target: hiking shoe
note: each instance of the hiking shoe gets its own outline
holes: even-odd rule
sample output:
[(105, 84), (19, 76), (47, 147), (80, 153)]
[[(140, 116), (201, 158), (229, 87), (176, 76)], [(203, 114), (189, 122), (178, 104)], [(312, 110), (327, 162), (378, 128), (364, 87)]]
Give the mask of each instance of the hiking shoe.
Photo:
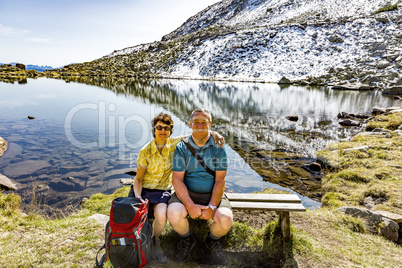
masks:
[(228, 261), (226, 254), (223, 250), (223, 247), (220, 239), (218, 240), (213, 240), (208, 234), (205, 240), (205, 241), (205, 243), (207, 248), (210, 252), (211, 256), (210, 254), (212, 260), (215, 264), (222, 265), (226, 264)]
[(188, 261), (190, 257), (190, 253), (193, 248), (194, 248), (195, 244), (195, 238), (191, 233), (188, 237), (184, 238), (180, 238), (180, 240), (177, 246), (178, 251), (175, 256), (175, 261), (179, 263), (182, 263)]
[(160, 240), (155, 238), (156, 237), (152, 236), (152, 258), (157, 261), (161, 263), (167, 263), (167, 259), (162, 249), (160, 244)]

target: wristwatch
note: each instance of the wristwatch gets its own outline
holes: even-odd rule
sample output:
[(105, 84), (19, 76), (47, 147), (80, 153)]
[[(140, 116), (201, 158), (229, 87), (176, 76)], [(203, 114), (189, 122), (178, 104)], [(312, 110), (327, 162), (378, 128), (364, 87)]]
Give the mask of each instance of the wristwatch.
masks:
[(218, 210), (217, 209), (217, 206), (214, 206), (210, 204), (208, 204), (208, 208), (209, 207), (214, 211)]

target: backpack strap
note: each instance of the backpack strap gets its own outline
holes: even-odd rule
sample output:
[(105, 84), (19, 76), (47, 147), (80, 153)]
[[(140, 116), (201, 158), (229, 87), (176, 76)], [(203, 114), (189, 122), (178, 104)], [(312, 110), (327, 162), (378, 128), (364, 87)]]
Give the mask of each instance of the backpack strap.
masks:
[(138, 231), (139, 225), (140, 227), (142, 223), (143, 224), (144, 221), (146, 221), (148, 214), (148, 208), (149, 204), (147, 200), (146, 204), (146, 208), (147, 208), (146, 212), (142, 217), (137, 227), (134, 228), (133, 231), (136, 241), (137, 251), (138, 259), (141, 266), (142, 263), (142, 247), (140, 237)]
[(98, 251), (96, 255), (96, 266), (94, 267), (98, 268), (102, 268), (104, 263), (105, 263), (106, 257), (106, 253), (102, 255), (101, 259), (100, 260), (99, 262), (98, 259), (99, 252), (106, 248), (104, 244)]
[(215, 178), (215, 174), (216, 172), (212, 170), (207, 166), (203, 160), (195, 151), (195, 150), (190, 144), (187, 138), (182, 141), (186, 144), (187, 147), (195, 158), (202, 166), (207, 172)]

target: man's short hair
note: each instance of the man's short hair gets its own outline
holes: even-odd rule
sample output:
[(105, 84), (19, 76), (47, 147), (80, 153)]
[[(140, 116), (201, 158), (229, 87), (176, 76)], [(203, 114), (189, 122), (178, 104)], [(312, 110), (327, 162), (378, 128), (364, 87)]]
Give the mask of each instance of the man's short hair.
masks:
[(207, 114), (209, 122), (211, 123), (212, 122), (212, 118), (211, 113), (207, 110), (203, 108), (199, 108), (197, 109), (196, 109), (191, 113), (190, 120), (191, 121), (195, 113), (203, 113)]

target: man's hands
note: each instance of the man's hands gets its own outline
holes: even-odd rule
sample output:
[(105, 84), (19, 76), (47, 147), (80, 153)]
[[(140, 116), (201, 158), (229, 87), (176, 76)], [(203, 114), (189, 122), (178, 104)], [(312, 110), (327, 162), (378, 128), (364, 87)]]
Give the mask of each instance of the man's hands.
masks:
[(207, 208), (208, 209), (204, 209), (202, 210), (202, 214), (199, 218), (204, 220), (208, 220), (213, 218), (215, 213), (214, 209), (213, 211), (208, 205)]
[(207, 206), (200, 205), (196, 204), (195, 204), (188, 208), (187, 209), (189, 215), (192, 219), (201, 218), (202, 214), (203, 216), (203, 211), (204, 211), (210, 208)]

